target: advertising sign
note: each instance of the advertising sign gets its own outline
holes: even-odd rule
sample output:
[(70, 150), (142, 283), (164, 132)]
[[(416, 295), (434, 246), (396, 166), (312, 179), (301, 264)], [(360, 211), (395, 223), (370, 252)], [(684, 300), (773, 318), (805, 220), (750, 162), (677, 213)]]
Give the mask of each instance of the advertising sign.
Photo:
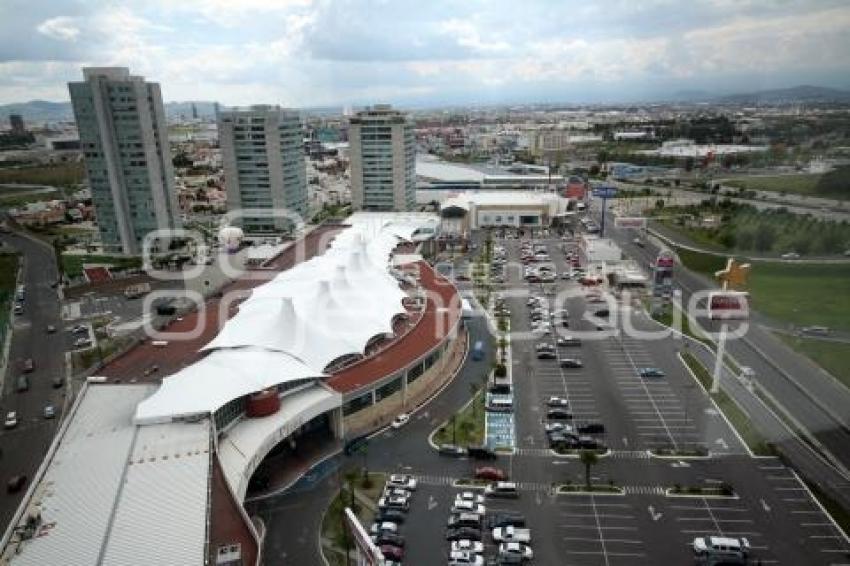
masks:
[(622, 228), (626, 228), (645, 229), (647, 225), (647, 217), (619, 217), (619, 216), (615, 218), (615, 226)]
[(672, 292), (673, 278), (674, 256), (669, 250), (662, 250), (657, 257), (653, 266), (653, 275), (652, 279), (653, 287), (653, 295), (657, 297), (663, 297), (670, 296)]

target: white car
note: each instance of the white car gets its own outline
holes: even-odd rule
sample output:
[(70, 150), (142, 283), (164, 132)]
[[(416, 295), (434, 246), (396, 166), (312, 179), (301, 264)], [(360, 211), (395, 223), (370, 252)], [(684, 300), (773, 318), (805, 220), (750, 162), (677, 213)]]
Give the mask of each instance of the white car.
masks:
[(398, 414), (392, 422), (390, 426), (394, 429), (398, 429), (405, 425), (410, 419), (410, 415), (406, 413)]
[(464, 539), (452, 541), (451, 546), (451, 552), (468, 552), (476, 554), (481, 554), (484, 550), (484, 546), (482, 542)]
[(409, 498), (407, 497), (393, 495), (388, 497), (381, 497), (378, 502), (379, 509), (385, 509), (390, 508), (406, 510), (409, 508)]
[(449, 564), (456, 565), (464, 565), (483, 566), (485, 562), (482, 555), (466, 551), (451, 551), (449, 554)]
[(482, 495), (478, 494), (468, 491), (460, 493), (456, 494), (455, 502), (468, 501), (477, 504), (484, 504), (484, 498)]
[(500, 544), (499, 549), (499, 557), (516, 556), (520, 557), (524, 560), (529, 560), (533, 559), (533, 552), (530, 546), (516, 542), (509, 542)]
[(411, 491), (415, 490), (417, 486), (417, 481), (413, 476), (402, 474), (393, 474), (388, 478), (387, 485), (390, 486), (405, 489)]
[(7, 413), (6, 418), (4, 422), (4, 428), (9, 429), (16, 427), (18, 422), (17, 415), (15, 411), (11, 411)]
[(386, 498), (397, 498), (402, 499), (409, 500), (411, 496), (411, 493), (405, 489), (401, 488), (394, 487), (387, 485), (384, 490), (383, 495)]
[(398, 532), (398, 525), (395, 523), (386, 521), (379, 523), (372, 523), (370, 530), (370, 534), (375, 535), (379, 534), (381, 532), (389, 532), (394, 534)]
[(547, 405), (551, 407), (568, 407), (569, 403), (567, 399), (561, 397), (555, 396), (551, 396), (547, 401)]
[(799, 254), (795, 252), (788, 252), (786, 253), (781, 255), (781, 258), (787, 260), (791, 260), (800, 259), (800, 254)]
[(475, 513), (479, 515), (484, 515), (486, 511), (484, 505), (470, 501), (455, 501), (451, 511), (453, 513)]

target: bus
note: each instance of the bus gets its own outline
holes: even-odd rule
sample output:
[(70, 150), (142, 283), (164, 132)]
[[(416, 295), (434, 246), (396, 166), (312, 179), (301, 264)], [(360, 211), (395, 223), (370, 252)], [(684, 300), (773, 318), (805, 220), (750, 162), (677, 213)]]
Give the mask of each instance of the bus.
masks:
[(472, 353), (472, 359), (475, 361), (480, 361), (484, 359), (484, 346), (482, 341), (477, 341), (474, 345)]

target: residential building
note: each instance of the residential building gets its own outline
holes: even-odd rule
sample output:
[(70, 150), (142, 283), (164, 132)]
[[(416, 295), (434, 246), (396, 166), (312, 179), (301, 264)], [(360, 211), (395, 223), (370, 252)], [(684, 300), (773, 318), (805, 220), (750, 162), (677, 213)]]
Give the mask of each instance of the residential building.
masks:
[(297, 112), (267, 105), (257, 105), (246, 108), (221, 108), (217, 117), (222, 160), (224, 168), (228, 210), (233, 216), (234, 224), (240, 224), (247, 233), (270, 233), (291, 230), (294, 222), (300, 221), (307, 212), (306, 164), (303, 151), (301, 119)]
[(174, 176), (168, 143), (164, 109), (159, 83), (146, 82), (141, 76), (130, 75), (129, 69), (120, 67), (83, 68), (84, 81), (68, 83), (102, 243), (105, 250), (135, 255), (141, 253), (145, 236), (154, 231), (180, 228), (180, 223), (174, 187)]
[(9, 114), (9, 121), (12, 134), (17, 135), (22, 135), (26, 133), (26, 130), (24, 120), (22, 116), (18, 114)]
[(375, 105), (350, 117), (349, 136), (351, 163), (351, 185), (352, 205), (355, 210), (394, 211), (404, 211), (413, 210), (415, 206), (415, 145), (413, 124), (406, 115), (387, 105)]

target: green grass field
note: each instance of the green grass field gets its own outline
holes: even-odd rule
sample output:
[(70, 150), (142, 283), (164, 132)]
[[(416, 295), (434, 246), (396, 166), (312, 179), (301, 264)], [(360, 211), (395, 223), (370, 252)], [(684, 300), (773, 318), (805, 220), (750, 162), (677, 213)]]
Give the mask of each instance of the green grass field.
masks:
[(85, 171), (82, 163), (66, 163), (55, 165), (49, 165), (34, 167), (8, 168), (0, 168), (0, 184), (9, 183), (34, 184), (61, 187), (70, 187), (82, 183), (85, 179)]
[(110, 256), (90, 255), (82, 255), (64, 254), (62, 257), (63, 270), (68, 277), (77, 277), (82, 275), (82, 268), (83, 264), (108, 264), (119, 270), (126, 269), (137, 268), (141, 267), (141, 258), (135, 257)]
[[(837, 329), (850, 330), (850, 264), (812, 264), (773, 262), (753, 262), (750, 280), (751, 307), (779, 321), (799, 326), (819, 325)], [(726, 260), (722, 257), (679, 249), (677, 253), (685, 267), (713, 278), (715, 272), (725, 266)]]
[(792, 175), (759, 176), (735, 178), (721, 181), (724, 185), (732, 186), (748, 190), (758, 190), (791, 193), (815, 196), (817, 184), (822, 178), (823, 174), (790, 174)]
[(780, 338), (791, 347), (807, 356), (850, 388), (850, 345), (844, 343), (793, 336), (782, 333), (776, 333)]

